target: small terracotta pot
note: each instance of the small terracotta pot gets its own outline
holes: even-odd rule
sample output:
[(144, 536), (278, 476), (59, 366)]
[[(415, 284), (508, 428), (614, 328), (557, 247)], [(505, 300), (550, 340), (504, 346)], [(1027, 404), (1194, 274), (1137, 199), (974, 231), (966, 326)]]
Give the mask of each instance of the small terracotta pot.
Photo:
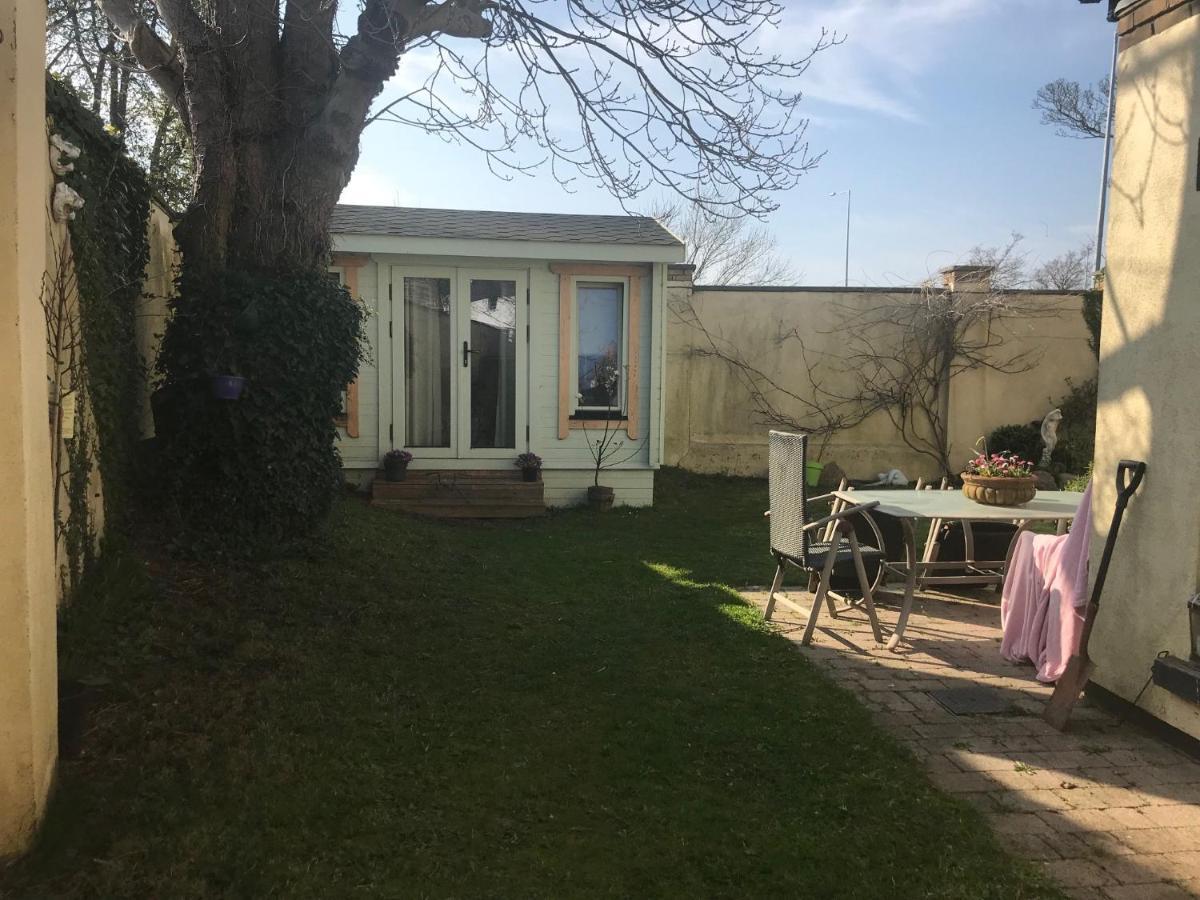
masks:
[(1032, 476), (1016, 477), (989, 477), (963, 473), (961, 477), (963, 481), (963, 493), (969, 499), (982, 505), (997, 506), (1022, 506), (1036, 497), (1037, 489), (1036, 479)]
[(593, 485), (588, 487), (588, 502), (591, 507), (598, 510), (608, 510), (612, 508), (614, 501), (614, 489), (610, 487)]

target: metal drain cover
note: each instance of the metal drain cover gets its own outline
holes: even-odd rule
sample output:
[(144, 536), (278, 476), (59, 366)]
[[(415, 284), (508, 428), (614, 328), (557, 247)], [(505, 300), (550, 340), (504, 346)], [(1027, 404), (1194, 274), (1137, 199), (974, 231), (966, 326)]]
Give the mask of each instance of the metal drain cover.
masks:
[(1013, 711), (1011, 703), (999, 692), (992, 688), (980, 686), (934, 690), (928, 692), (929, 695), (954, 715), (980, 715), (1009, 713)]

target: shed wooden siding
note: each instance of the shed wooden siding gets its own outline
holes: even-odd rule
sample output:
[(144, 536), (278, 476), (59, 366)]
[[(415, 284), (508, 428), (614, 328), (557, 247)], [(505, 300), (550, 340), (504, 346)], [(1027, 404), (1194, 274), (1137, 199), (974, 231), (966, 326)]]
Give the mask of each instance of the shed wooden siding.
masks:
[[(359, 437), (350, 439), (343, 431), (340, 448), (346, 470), (377, 469), (381, 455), (393, 446), (388, 434), (389, 423), (394, 426), (394, 447), (404, 447), (402, 386), (394, 384), (392, 366), (395, 358), (398, 372), (403, 348), (398, 289), (389, 304), (388, 293), (393, 266), (471, 269), (516, 269), (528, 272), (530, 293), (528, 386), (529, 448), (543, 458), (547, 484), (547, 502), (554, 506), (578, 500), (588, 482), (574, 476), (553, 477), (552, 471), (588, 471), (593, 465), (587, 441), (597, 439), (596, 431), (571, 430), (565, 439), (559, 439), (559, 276), (551, 271), (551, 260), (468, 256), (456, 257), (374, 253), (370, 262), (359, 269), (359, 292), (373, 315), (368, 330), (370, 337), (370, 359), (359, 371)], [(632, 471), (656, 468), (660, 460), (664, 338), (664, 264), (648, 264), (646, 277), (639, 278), (637, 411), (638, 439), (621, 438), (627, 445), (620, 455), (635, 454), (619, 468)], [(623, 503), (650, 503), (652, 480), (613, 474), (607, 480), (623, 494)], [(511, 466), (511, 459), (423, 459), (417, 450), (414, 468), (495, 468)], [(525, 450), (525, 435), (518, 431), (516, 453)], [(387, 335), (391, 319), (394, 336)]]

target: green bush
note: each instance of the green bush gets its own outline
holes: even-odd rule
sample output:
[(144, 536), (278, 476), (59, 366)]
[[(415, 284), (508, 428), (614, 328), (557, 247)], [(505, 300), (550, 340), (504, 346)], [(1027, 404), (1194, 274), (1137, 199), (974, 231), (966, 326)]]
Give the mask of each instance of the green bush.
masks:
[[(339, 409), (341, 391), (355, 377), (363, 349), (365, 310), (332, 277), (320, 271), (279, 277), (233, 272), (213, 276), (181, 278), (158, 364), (165, 381), (156, 403), (162, 482), (170, 507), (189, 542), (251, 554), (306, 534), (324, 517), (342, 481), (333, 420)], [(237, 402), (213, 398), (210, 385), (211, 375), (236, 374), (246, 378), (245, 391)]]
[(1082, 304), (1082, 315), (1089, 332), (1089, 345), (1095, 354), (1099, 356), (1101, 330), (1103, 291), (1093, 290), (1084, 293)]
[(1092, 477), (1092, 466), (1090, 464), (1086, 471), (1079, 474), (1075, 475), (1062, 486), (1065, 491), (1082, 492), (1086, 489), (1088, 483)]
[(1031, 424), (998, 426), (988, 437), (987, 445), (988, 453), (1011, 452), (1026, 460), (1037, 464), (1041, 456), (1042, 444), (1039, 427)]
[[(1089, 470), (1093, 459), (1097, 396), (1097, 380), (1092, 378), (1077, 384), (1068, 379), (1069, 393), (1057, 404), (1063, 416), (1057, 432), (1058, 440), (1052, 455), (1049, 469), (1054, 475), (1065, 474), (1078, 475)], [(1010, 451), (1036, 464), (1040, 462), (1043, 446), (1038, 421), (1022, 425), (1007, 425), (997, 428), (989, 435), (987, 444), (989, 452)]]

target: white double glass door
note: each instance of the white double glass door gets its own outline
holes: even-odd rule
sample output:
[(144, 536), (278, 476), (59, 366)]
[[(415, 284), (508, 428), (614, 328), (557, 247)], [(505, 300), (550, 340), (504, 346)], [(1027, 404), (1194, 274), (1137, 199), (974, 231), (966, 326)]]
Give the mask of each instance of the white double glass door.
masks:
[(419, 457), (476, 458), (513, 456), (525, 447), (527, 413), (526, 272), (516, 270), (392, 267), (392, 295), (394, 394), (402, 427), (395, 440)]

